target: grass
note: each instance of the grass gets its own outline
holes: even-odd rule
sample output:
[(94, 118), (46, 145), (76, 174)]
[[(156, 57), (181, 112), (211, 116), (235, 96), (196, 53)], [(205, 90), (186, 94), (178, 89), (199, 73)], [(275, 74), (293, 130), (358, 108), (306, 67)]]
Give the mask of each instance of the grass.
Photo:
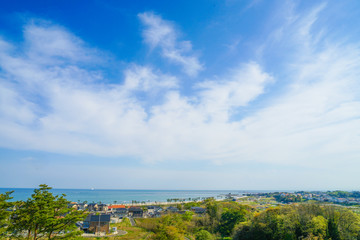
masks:
[(140, 227), (136, 226), (131, 226), (130, 220), (128, 218), (124, 218), (122, 222), (110, 225), (112, 226), (110, 227), (116, 227), (119, 229), (117, 230), (122, 230), (127, 232), (127, 234), (120, 236), (105, 238), (108, 239), (115, 240), (120, 239), (124, 240), (141, 239), (149, 239), (152, 233)]
[(121, 236), (107, 237), (98, 237), (90, 238), (78, 237), (72, 239), (76, 240), (91, 240), (95, 239), (114, 240), (128, 240), (143, 239), (141, 240), (149, 239), (152, 235), (152, 233), (143, 228), (136, 226), (131, 226), (130, 220), (128, 218), (124, 218), (122, 222), (118, 223), (114, 223), (110, 224), (110, 228), (115, 227), (117, 227), (118, 230), (122, 230), (127, 232), (127, 234)]

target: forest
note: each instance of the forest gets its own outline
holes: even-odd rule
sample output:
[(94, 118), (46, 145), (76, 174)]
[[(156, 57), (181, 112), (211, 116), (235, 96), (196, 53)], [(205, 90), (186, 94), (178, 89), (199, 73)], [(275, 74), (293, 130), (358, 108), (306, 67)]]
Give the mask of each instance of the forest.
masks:
[(205, 216), (191, 216), (177, 214), (164, 216), (158, 219), (142, 219), (140, 226), (154, 233), (153, 239), (174, 239), (194, 238), (198, 240), (209, 239), (264, 240), (285, 240), (306, 239), (321, 240), (360, 239), (360, 216), (347, 208), (330, 205), (321, 205), (312, 203), (308, 203), (285, 205), (271, 208), (261, 211), (256, 210), (256, 208), (234, 202), (223, 202), (209, 201), (205, 203), (207, 211)]

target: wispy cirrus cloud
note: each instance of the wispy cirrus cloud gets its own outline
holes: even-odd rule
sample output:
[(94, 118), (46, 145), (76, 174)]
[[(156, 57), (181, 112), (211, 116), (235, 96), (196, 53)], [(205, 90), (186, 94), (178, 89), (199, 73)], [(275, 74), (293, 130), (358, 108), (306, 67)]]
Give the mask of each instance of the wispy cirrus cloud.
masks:
[(85, 42), (76, 36), (70, 33), (62, 27), (46, 21), (37, 20), (33, 20), (24, 27), (24, 35), (25, 43), (23, 47), (28, 57), (39, 63), (51, 65), (64, 63), (68, 64), (73, 63), (82, 63), (86, 62), (88, 63), (101, 60), (104, 60), (97, 57), (101, 55), (101, 52), (96, 50), (97, 49), (87, 47)]
[(163, 20), (160, 16), (150, 12), (145, 12), (138, 15), (145, 28), (143, 31), (143, 34), (145, 42), (150, 45), (151, 48), (160, 48), (163, 57), (178, 65), (182, 66), (184, 72), (190, 76), (196, 76), (203, 68), (203, 64), (201, 64), (198, 58), (192, 51), (192, 46), (190, 41), (178, 41), (178, 33), (170, 22)]

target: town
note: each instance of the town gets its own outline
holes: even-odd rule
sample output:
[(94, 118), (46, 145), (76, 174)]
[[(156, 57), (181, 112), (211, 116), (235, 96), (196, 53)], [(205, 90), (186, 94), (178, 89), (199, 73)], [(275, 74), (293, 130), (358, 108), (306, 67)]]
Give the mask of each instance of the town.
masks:
[(169, 205), (166, 206), (162, 205), (152, 205), (144, 206), (143, 204), (135, 205), (124, 205), (96, 203), (79, 203), (73, 202), (69, 205), (77, 210), (85, 210), (89, 213), (84, 221), (78, 222), (77, 226), (84, 232), (83, 236), (92, 236), (89, 234), (94, 234), (97, 236), (104, 236), (107, 234), (112, 233), (112, 235), (116, 235), (119, 233), (125, 233), (124, 231), (120, 231), (115, 227), (109, 227), (113, 224), (121, 222), (124, 218), (128, 218), (133, 227), (135, 224), (134, 218), (154, 218), (163, 216), (169, 214), (182, 214), (191, 213), (191, 215), (204, 216), (207, 210), (203, 207), (193, 206), (194, 205), (200, 205), (200, 203), (190, 202), (187, 204), (177, 204), (177, 206)]
[[(206, 202), (210, 200), (216, 200), (213, 198), (199, 198), (197, 199), (168, 199), (167, 202), (157, 203), (152, 203), (132, 201), (132, 204), (106, 204), (102, 203), (72, 202), (69, 206), (78, 210), (86, 210), (89, 214), (84, 221), (78, 222), (77, 226), (84, 232), (83, 236), (106, 236), (107, 234), (116, 235), (126, 234), (127, 233), (113, 226), (127, 218), (133, 227), (136, 224), (134, 219), (149, 218), (156, 218), (170, 214), (185, 214), (188, 212), (200, 217), (205, 216), (206, 212)], [(317, 191), (307, 192), (309, 191), (301, 191), (297, 192), (280, 192), (252, 193), (244, 192), (224, 195), (216, 201), (231, 201), (252, 206), (256, 209), (261, 210), (282, 205), (305, 202), (310, 203), (332, 204), (344, 207), (352, 207), (354, 212), (359, 212), (360, 200), (360, 192), (330, 191), (325, 192)]]

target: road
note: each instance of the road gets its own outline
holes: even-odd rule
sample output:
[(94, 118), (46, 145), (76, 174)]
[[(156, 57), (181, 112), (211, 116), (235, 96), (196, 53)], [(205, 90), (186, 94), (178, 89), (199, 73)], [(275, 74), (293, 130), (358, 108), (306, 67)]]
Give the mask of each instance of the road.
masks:
[(131, 217), (129, 217), (130, 222), (132, 226), (135, 226), (136, 224), (135, 220)]

